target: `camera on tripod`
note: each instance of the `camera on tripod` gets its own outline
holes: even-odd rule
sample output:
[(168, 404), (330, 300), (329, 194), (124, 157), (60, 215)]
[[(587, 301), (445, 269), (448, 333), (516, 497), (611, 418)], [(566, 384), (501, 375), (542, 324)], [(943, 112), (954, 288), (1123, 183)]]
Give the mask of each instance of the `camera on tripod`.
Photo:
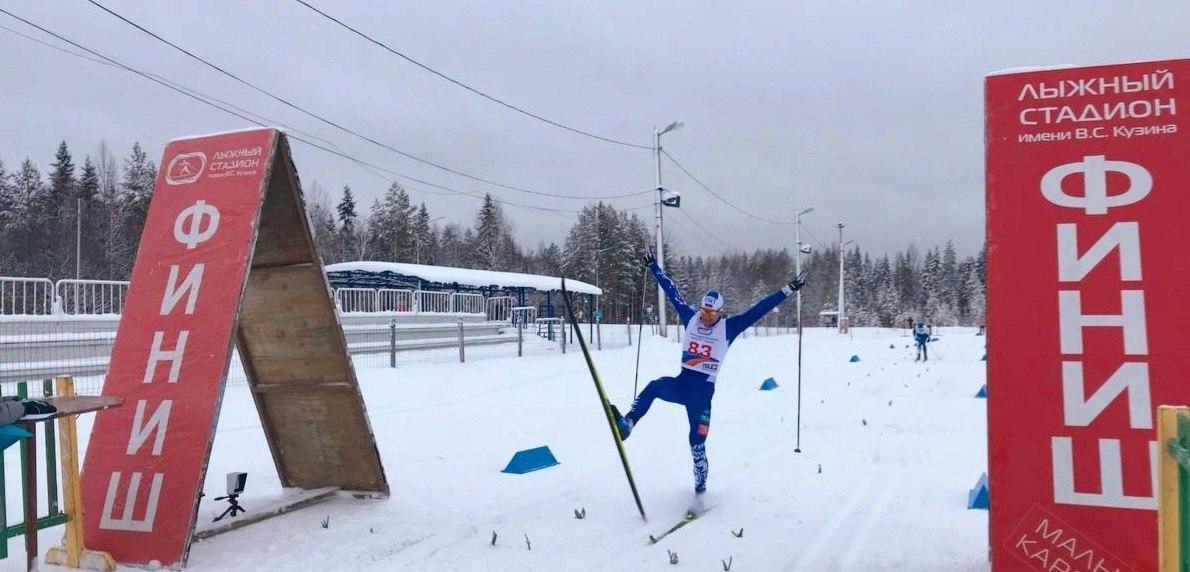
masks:
[(228, 516), (234, 517), (240, 512), (248, 512), (238, 503), (238, 496), (244, 492), (246, 486), (247, 472), (231, 472), (226, 475), (227, 483), (227, 496), (217, 497), (213, 500), (227, 500), (230, 506), (221, 514), (212, 521), (216, 522)]

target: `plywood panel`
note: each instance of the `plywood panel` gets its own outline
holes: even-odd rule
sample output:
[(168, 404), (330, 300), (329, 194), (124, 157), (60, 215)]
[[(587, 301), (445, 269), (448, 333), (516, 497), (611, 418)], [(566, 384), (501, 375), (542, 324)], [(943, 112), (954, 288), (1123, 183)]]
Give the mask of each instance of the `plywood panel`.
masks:
[(273, 165), (238, 327), (238, 341), (242, 360), (282, 484), (308, 489), (328, 486), (388, 495), (389, 489), (347, 347), (321, 263), (312, 240), (296, 174), (290, 160), (286, 139), (280, 136)]

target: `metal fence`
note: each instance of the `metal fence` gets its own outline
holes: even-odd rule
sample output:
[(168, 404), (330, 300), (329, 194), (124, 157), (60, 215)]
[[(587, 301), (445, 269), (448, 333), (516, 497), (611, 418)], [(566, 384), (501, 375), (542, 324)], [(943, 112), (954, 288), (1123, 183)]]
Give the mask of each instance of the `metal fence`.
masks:
[(377, 312), (377, 291), (373, 289), (359, 288), (340, 288), (335, 291), (335, 301), (339, 311), (344, 313), (363, 312)]
[(451, 297), (451, 292), (421, 291), (416, 291), (414, 296), (415, 302), (415, 312), (422, 313), (450, 313), (452, 308)]
[(128, 292), (129, 282), (121, 281), (71, 279), (57, 281), (55, 289), (61, 313), (72, 315), (90, 315), (121, 314)]
[(504, 296), (500, 297), (492, 297), (487, 299), (487, 319), (490, 321), (505, 322), (512, 322), (512, 313), (514, 298), (510, 296)]
[[(465, 320), (461, 318), (445, 319), (431, 323), (401, 322), (381, 315), (343, 314), (343, 329), (350, 353), (357, 367), (399, 368), (416, 364), (450, 364), (465, 359), (467, 364), (490, 359), (552, 355), (577, 352), (575, 331), (568, 324), (557, 318), (540, 320), (539, 324)], [(75, 375), (80, 395), (101, 393), (119, 320), (115, 315), (104, 318), (64, 316), (54, 320), (35, 319), (22, 321), (7, 321), (0, 335), (0, 393), (11, 394), (17, 382), (47, 379), (59, 375)], [(623, 348), (638, 342), (634, 325), (600, 324), (588, 345), (593, 351)], [(230, 386), (245, 385), (247, 380), (234, 351), (227, 378)], [(590, 325), (582, 324), (582, 332), (585, 336)]]
[(452, 293), (450, 297), (451, 301), (451, 311), (456, 313), (479, 314), (485, 313), (485, 297), (481, 294), (457, 293)]
[(376, 296), (376, 306), (378, 311), (383, 312), (412, 312), (414, 308), (413, 301), (414, 291), (410, 290), (392, 289), (378, 289)]
[[(15, 277), (0, 277), (0, 315), (28, 316), (39, 315), (88, 315), (97, 316), (122, 314), (128, 293), (129, 281), (66, 279), (56, 282), (43, 278)], [(485, 297), (481, 294), (398, 289), (339, 288), (333, 291), (335, 305), (341, 313), (423, 313), (488, 315), (491, 321), (508, 322), (512, 320), (513, 298), (509, 296)]]
[(0, 277), (0, 315), (48, 315), (54, 313), (54, 283), (48, 279), (40, 278), (10, 277)]
[(521, 306), (511, 308), (512, 323), (515, 325), (533, 324), (537, 319), (538, 311), (536, 307), (528, 306)]

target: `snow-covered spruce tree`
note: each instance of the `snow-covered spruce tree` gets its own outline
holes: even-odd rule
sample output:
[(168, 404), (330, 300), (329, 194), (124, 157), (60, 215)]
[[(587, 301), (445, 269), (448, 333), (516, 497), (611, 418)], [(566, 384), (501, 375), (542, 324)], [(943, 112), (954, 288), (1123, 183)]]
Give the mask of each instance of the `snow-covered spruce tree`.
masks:
[(97, 169), (90, 157), (86, 157), (76, 186), (76, 198), (81, 206), (80, 235), (86, 239), (80, 243), (81, 274), (83, 278), (99, 277), (103, 273), (105, 256), (98, 239), (102, 234), (102, 227), (105, 219), (104, 206), (100, 198), (100, 181)]
[(969, 310), (968, 317), (968, 324), (974, 326), (979, 326), (986, 325), (986, 289), (979, 271), (979, 264), (971, 264), (967, 275), (966, 284), (966, 292)]
[(30, 158), (26, 158), (22, 163), (20, 168), (11, 179), (12, 190), (15, 206), (8, 229), (10, 233), (13, 265), (12, 272), (17, 275), (37, 276), (40, 269), (36, 268), (34, 254), (44, 243), (34, 215), (37, 211), (36, 204), (46, 202), (44, 198), (48, 193), (45, 189), (40, 172)]
[(450, 223), (443, 227), (439, 241), (439, 251), (437, 259), (437, 264), (443, 266), (460, 267), (464, 265), (464, 254), (466, 246), (463, 242), (462, 230), (458, 224)]
[(434, 265), (435, 254), (438, 249), (436, 234), (431, 226), (431, 219), (426, 206), (423, 201), (414, 217), (413, 231), (414, 235), (414, 263)]
[(953, 241), (948, 240), (942, 252), (941, 267), (942, 278), (940, 282), (941, 298), (951, 308), (957, 319), (961, 316), (963, 282), (965, 277), (961, 274)]
[(474, 249), (476, 268), (490, 270), (500, 269), (504, 247), (505, 221), (501, 209), (490, 194), (486, 194), (483, 202), (477, 214), (474, 235)]
[(333, 245), (331, 249), (334, 254), (334, 262), (361, 260), (365, 252), (366, 222), (360, 220), (355, 199), (350, 187), (345, 185), (343, 189), (342, 196), (336, 207), (336, 213), (338, 217), (338, 229), (333, 241)]
[(73, 231), (76, 223), (76, 191), (75, 162), (66, 142), (62, 141), (59, 145), (49, 172), (49, 182), (44, 202), (37, 206), (38, 211), (33, 215), (44, 230), (42, 246), (39, 250), (36, 264), (40, 275), (55, 279), (73, 277), (75, 240)]
[(901, 318), (902, 306), (891, 263), (886, 254), (876, 265), (875, 272), (875, 307), (881, 326), (890, 327), (898, 327), (898, 319)]
[(130, 274), (147, 214), (149, 204), (153, 193), (157, 170), (155, 165), (147, 156), (139, 144), (135, 142), (129, 156), (124, 162), (123, 175), (119, 186), (121, 199), (124, 205), (125, 242), (122, 246), (118, 272), (124, 275)]
[(369, 259), (398, 262), (412, 262), (415, 254), (414, 219), (415, 210), (410, 201), (408, 194), (402, 186), (394, 181), (380, 200), (373, 204), (368, 222), (370, 232), (367, 238)]
[(10, 226), (15, 218), (16, 199), (9, 175), (2, 159), (0, 159), (0, 275), (12, 273), (14, 252), (11, 246), (15, 240), (15, 236), (10, 236)]

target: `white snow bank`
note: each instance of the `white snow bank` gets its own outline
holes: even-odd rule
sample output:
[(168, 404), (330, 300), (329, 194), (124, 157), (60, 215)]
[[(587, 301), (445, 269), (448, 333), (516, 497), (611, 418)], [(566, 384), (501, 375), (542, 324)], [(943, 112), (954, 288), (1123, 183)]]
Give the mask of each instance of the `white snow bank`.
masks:
[[(355, 261), (332, 264), (325, 267), (325, 272), (343, 272), (358, 271), (378, 273), (387, 272), (431, 282), (447, 284), (453, 283), (473, 287), (483, 287), (494, 286), (502, 288), (515, 287), (526, 287), (541, 291), (561, 290), (561, 279), (557, 277), (508, 272), (493, 271), (403, 263), (371, 261)], [(567, 279), (567, 289), (574, 293), (602, 295), (602, 289), (583, 282)]]

